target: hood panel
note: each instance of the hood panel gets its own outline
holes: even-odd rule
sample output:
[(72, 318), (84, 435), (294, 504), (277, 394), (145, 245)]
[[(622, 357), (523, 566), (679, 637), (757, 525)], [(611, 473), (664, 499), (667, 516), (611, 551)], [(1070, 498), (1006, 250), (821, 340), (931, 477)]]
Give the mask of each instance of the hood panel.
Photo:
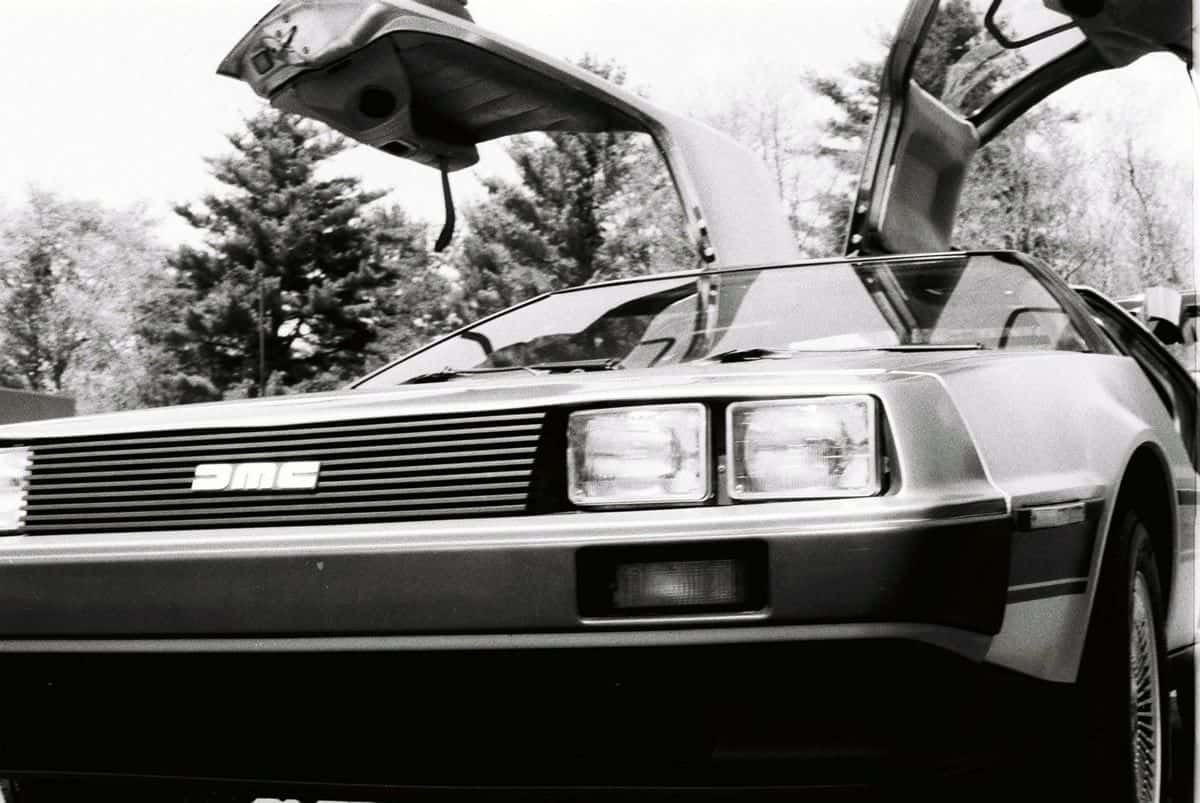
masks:
[(873, 387), (903, 379), (908, 371), (938, 372), (962, 369), (980, 360), (1019, 358), (1014, 355), (967, 353), (950, 355), (867, 352), (815, 354), (784, 360), (768, 360), (734, 365), (690, 364), (663, 368), (543, 377), (464, 378), (440, 384), (404, 386), (394, 389), (358, 390), (191, 405), (19, 424), (0, 428), (0, 443), (25, 443), (45, 439), (64, 439), (138, 432), (193, 431), (275, 426), (396, 416), (465, 413), (513, 409), (537, 409), (618, 401), (653, 403), (658, 400), (729, 398), (764, 396), (871, 392)]

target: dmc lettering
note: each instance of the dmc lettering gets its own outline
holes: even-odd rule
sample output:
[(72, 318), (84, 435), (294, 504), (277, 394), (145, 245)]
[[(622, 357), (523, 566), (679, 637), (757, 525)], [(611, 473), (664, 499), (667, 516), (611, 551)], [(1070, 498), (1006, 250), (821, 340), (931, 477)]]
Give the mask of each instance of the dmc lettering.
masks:
[(195, 470), (191, 490), (196, 491), (258, 491), (313, 490), (317, 486), (321, 465), (320, 461), (296, 461), (279, 463), (266, 462), (233, 464), (227, 463), (198, 465)]

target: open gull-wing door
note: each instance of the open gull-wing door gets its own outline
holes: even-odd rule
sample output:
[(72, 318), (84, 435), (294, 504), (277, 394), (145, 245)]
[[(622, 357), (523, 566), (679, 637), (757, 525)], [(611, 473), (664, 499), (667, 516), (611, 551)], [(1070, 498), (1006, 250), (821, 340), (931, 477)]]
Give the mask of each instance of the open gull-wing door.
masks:
[[(1024, 48), (1057, 36), (1055, 47), (1069, 48), (1005, 84), (974, 108), (955, 111), (917, 85), (912, 75), (937, 17), (941, 0), (910, 0), (882, 72), (878, 112), (870, 135), (862, 175), (851, 216), (846, 249), (850, 254), (946, 251), (952, 246), (953, 225), (962, 188), (974, 154), (1013, 122), (1050, 95), (1086, 75), (1126, 65), (1150, 52), (1172, 52), (1190, 66), (1195, 28), (1190, 0), (1042, 0), (1042, 14), (1032, 0), (989, 0), (982, 21), (988, 38), (959, 60), (964, 75), (988, 76), (998, 54), (1021, 52), (1013, 63), (1021, 65), (1027, 53), (1035, 63), (1039, 57)], [(956, 109), (968, 98), (969, 81), (947, 93)], [(1026, 31), (1019, 36), (1005, 31), (1015, 22)]]
[(912, 0), (905, 12), (883, 69), (878, 109), (868, 143), (865, 163), (851, 215), (847, 246), (847, 254), (934, 252), (949, 250), (957, 205), (970, 161), (980, 144), (974, 127), (916, 84), (912, 77), (920, 50), (938, 12), (939, 0)]
[(478, 161), (477, 144), (508, 135), (532, 132), (645, 132), (654, 139), (668, 166), (700, 256), (714, 267), (792, 261), (800, 256), (788, 220), (767, 172), (757, 156), (713, 129), (660, 108), (578, 67), (546, 56), (476, 26), (460, 0), (286, 0), (257, 23), (221, 63), (218, 73), (243, 80), (278, 108), (321, 120), (355, 140), (444, 171), (460, 170)]

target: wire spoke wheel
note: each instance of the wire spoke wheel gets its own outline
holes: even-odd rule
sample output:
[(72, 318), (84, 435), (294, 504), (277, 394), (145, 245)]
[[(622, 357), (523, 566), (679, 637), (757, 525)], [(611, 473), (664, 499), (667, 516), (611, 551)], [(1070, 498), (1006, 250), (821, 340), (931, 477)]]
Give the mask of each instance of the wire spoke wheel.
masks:
[(1149, 586), (1143, 574), (1139, 570), (1134, 580), (1130, 637), (1130, 723), (1133, 749), (1131, 755), (1138, 803), (1156, 803), (1161, 799), (1162, 783), (1163, 715), (1161, 704), (1161, 677), (1156, 644), (1154, 611)]

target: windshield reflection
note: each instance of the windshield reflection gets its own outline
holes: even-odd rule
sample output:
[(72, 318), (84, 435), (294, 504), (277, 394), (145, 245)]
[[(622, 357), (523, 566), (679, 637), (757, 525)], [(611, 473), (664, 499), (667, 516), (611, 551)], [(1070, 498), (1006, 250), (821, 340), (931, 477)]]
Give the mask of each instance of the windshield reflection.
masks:
[(528, 375), (552, 371), (643, 369), (698, 360), (745, 350), (766, 349), (783, 352), (909, 347), (973, 347), (995, 349), (1086, 350), (1085, 343), (1053, 296), (1025, 266), (991, 255), (965, 255), (921, 259), (825, 263), (775, 268), (703, 273), (585, 287), (547, 295), (482, 322), (414, 354), (364, 382), (362, 388), (420, 380), (515, 375), (506, 369), (528, 368)]

